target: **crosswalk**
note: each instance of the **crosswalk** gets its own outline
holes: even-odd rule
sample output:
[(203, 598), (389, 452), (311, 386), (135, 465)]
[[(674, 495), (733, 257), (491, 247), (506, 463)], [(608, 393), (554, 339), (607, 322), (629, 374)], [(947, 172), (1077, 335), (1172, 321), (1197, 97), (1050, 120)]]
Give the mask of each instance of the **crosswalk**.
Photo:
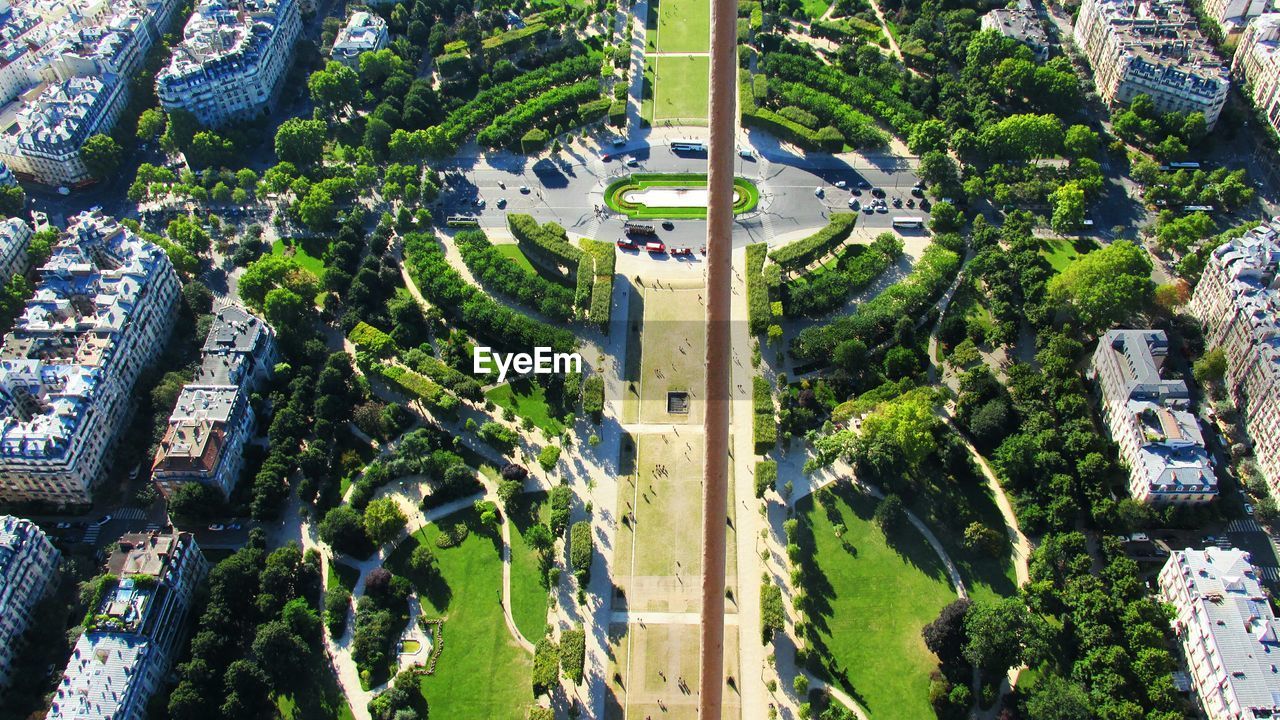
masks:
[[(126, 521), (146, 519), (146, 510), (139, 508), (128, 507), (118, 509), (112, 513), (112, 520)], [(86, 530), (83, 537), (83, 543), (92, 545), (97, 542), (105, 525), (91, 524)], [(147, 526), (147, 531), (161, 529), (158, 524), (152, 523)]]

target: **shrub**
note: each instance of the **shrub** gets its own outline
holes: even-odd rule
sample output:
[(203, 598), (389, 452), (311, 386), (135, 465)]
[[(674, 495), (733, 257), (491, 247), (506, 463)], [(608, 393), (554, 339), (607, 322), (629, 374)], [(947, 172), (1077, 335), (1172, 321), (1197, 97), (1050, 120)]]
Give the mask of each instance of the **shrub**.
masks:
[(549, 694), (559, 681), (560, 662), (559, 651), (553, 640), (549, 637), (544, 637), (536, 643), (532, 675), (533, 690), (535, 697), (545, 694)]
[(377, 357), (384, 358), (394, 355), (397, 351), (396, 344), (390, 336), (381, 330), (361, 320), (348, 334), (348, 338), (357, 349), (369, 352)]
[(852, 245), (839, 252), (835, 263), (812, 272), (794, 277), (786, 285), (785, 298), (788, 315), (818, 316), (837, 309), (854, 293), (867, 287), (890, 267), (902, 253), (903, 244), (893, 233), (882, 233), (870, 246)]
[(576, 578), (583, 586), (589, 581), (593, 552), (591, 529), (591, 523), (585, 520), (574, 523), (570, 532), (570, 564)]
[(545, 149), (550, 139), (549, 134), (544, 130), (537, 128), (532, 128), (524, 134), (521, 139), (521, 151), (525, 154), (534, 154)]
[[(549, 126), (577, 117), (579, 105), (590, 100), (599, 98), (600, 88), (598, 80), (589, 79), (574, 84), (551, 88), (534, 97), (515, 105), (493, 118), (489, 125), (477, 134), (477, 140), (481, 145), (492, 148), (513, 146), (526, 131), (536, 125)], [(608, 108), (608, 100), (600, 110), (601, 115)]]
[(373, 371), (402, 391), (422, 401), (429, 409), (447, 414), (454, 413), (460, 402), (442, 387), (426, 377), (399, 365), (388, 363), (374, 365)]
[(352, 594), (345, 587), (336, 584), (325, 592), (325, 611), (324, 616), (326, 625), (333, 637), (339, 637), (345, 632)]
[(496, 249), (481, 230), (459, 232), (455, 237), (455, 243), (468, 269), (485, 285), (551, 318), (568, 322), (573, 316), (574, 296), (568, 289), (514, 263)]
[(558, 446), (552, 445), (547, 445), (541, 449), (538, 455), (538, 460), (539, 464), (545, 471), (550, 472), (554, 469), (561, 455), (561, 450)]
[(814, 261), (828, 254), (841, 245), (850, 235), (856, 224), (858, 217), (857, 213), (835, 212), (830, 215), (827, 226), (807, 237), (784, 246), (770, 253), (768, 257), (784, 270), (796, 270), (806, 267)]
[(604, 377), (597, 372), (588, 377), (585, 382), (582, 403), (583, 411), (589, 415), (594, 422), (600, 422), (604, 406)]
[(757, 498), (763, 498), (768, 489), (776, 488), (777, 474), (777, 465), (776, 461), (768, 460), (757, 461), (755, 472), (755, 493)]
[(777, 425), (772, 394), (768, 381), (761, 377), (753, 377), (753, 437), (756, 453), (765, 454), (777, 444)]
[(585, 631), (579, 626), (573, 629), (562, 632), (560, 640), (560, 654), (561, 664), (565, 674), (576, 685), (582, 681), (585, 661)]
[(539, 225), (532, 216), (524, 214), (508, 214), (507, 218), (509, 228), (524, 252), (533, 260), (568, 279), (568, 270), (578, 268), (583, 253), (569, 242), (567, 234), (562, 226), (552, 222)]
[(508, 452), (514, 448), (519, 440), (519, 436), (516, 431), (495, 421), (485, 421), (476, 432), (479, 438), (500, 451)]
[(764, 583), (761, 588), (760, 608), (761, 612), (762, 642), (767, 645), (772, 641), (774, 633), (784, 630), (785, 624), (785, 611), (782, 600), (781, 589), (778, 585), (770, 583)]

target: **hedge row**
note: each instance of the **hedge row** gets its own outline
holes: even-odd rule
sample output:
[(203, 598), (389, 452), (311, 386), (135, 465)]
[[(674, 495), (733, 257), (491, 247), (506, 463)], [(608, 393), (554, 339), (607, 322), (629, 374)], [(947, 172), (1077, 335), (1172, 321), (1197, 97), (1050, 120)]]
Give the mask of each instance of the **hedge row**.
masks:
[(355, 345), (358, 350), (365, 350), (380, 358), (386, 358), (396, 354), (397, 348), (395, 342), (388, 334), (364, 321), (359, 321), (352, 329), (348, 335), (348, 339)]
[(553, 127), (562, 120), (575, 117), (580, 105), (600, 97), (599, 80), (589, 79), (572, 84), (551, 88), (533, 98), (520, 103), (493, 118), (489, 125), (478, 133), (477, 140), (483, 146), (494, 148), (515, 146), (527, 130), (536, 126)]
[(525, 214), (507, 214), (509, 229), (526, 255), (549, 271), (554, 271), (568, 282), (568, 270), (578, 268), (583, 252), (571, 244), (563, 227), (551, 221), (540, 226), (532, 216)]
[(435, 63), (441, 76), (447, 78), (452, 76), (464, 74), (469, 72), (471, 66), (470, 59), (470, 55), (465, 52), (449, 53), (435, 58)]
[(457, 398), (448, 393), (444, 388), (424, 376), (397, 364), (381, 363), (374, 366), (374, 370), (386, 381), (396, 386), (401, 390), (421, 400), (430, 410), (449, 414), (454, 412), (460, 403)]
[(828, 225), (812, 235), (782, 247), (769, 253), (768, 257), (787, 271), (797, 270), (805, 267), (836, 249), (848, 238), (855, 226), (858, 218), (857, 213), (835, 212), (830, 215)]
[(581, 682), (584, 674), (585, 652), (585, 630), (579, 626), (573, 629), (562, 632), (560, 640), (560, 653), (561, 663), (564, 673), (575, 685)]
[(777, 444), (777, 424), (770, 383), (764, 377), (753, 377), (752, 387), (753, 403), (753, 440), (757, 454), (765, 454)]
[(576, 306), (580, 308), (586, 307), (589, 303), (594, 282), (594, 258), (584, 253), (579, 260), (576, 273), (575, 302)]
[(839, 254), (834, 267), (821, 268), (817, 271), (796, 277), (787, 283), (784, 295), (787, 316), (804, 315), (813, 317), (827, 313), (839, 307), (854, 293), (864, 289), (888, 269), (901, 254), (903, 247), (902, 241), (892, 233), (883, 233), (869, 246), (852, 245)]
[(818, 121), (835, 128), (850, 146), (862, 149), (884, 147), (888, 141), (887, 135), (877, 127), (874, 119), (854, 109), (837, 97), (794, 82), (784, 82), (777, 85), (779, 99), (788, 105), (802, 110), (816, 117)]
[(614, 101), (608, 98), (602, 98), (584, 103), (578, 108), (576, 117), (578, 125), (586, 125), (603, 119), (609, 114)]
[(810, 29), (812, 35), (842, 43), (859, 44), (864, 40), (878, 41), (883, 35), (879, 27), (860, 18), (851, 16), (837, 21), (815, 21), (811, 24)]
[(767, 97), (768, 80), (763, 76), (757, 74), (753, 79), (748, 70), (742, 69), (739, 74), (739, 104), (742, 126), (747, 127), (758, 127), (784, 140), (795, 143), (807, 148), (838, 152), (843, 149), (844, 139), (835, 128), (828, 127), (816, 131), (786, 118), (771, 110), (760, 106)]
[(583, 520), (573, 524), (570, 530), (570, 555), (571, 567), (575, 576), (583, 586), (589, 581), (593, 550), (590, 522)]
[(556, 485), (551, 490), (549, 496), (550, 508), (548, 522), (551, 528), (553, 536), (558, 537), (562, 536), (568, 526), (573, 496), (573, 492), (571, 488), (565, 485)]
[(492, 245), (483, 231), (473, 230), (459, 232), (454, 239), (466, 266), (480, 281), (494, 290), (538, 311), (551, 318), (567, 322), (573, 318), (574, 294), (563, 286), (550, 281), (535, 272), (528, 270), (513, 262)]
[[(583, 257), (591, 260), (592, 278), (588, 316), (592, 323), (596, 324), (602, 331), (607, 332), (609, 328), (612, 302), (611, 302), (616, 260), (616, 252), (613, 243), (588, 239), (583, 239), (581, 243), (585, 252)], [(582, 278), (579, 278), (579, 287), (581, 287)]]
[(829, 360), (838, 344), (848, 339), (858, 339), (869, 347), (875, 347), (886, 338), (900, 317), (919, 317), (934, 299), (944, 291), (959, 270), (964, 241), (957, 235), (939, 235), (933, 244), (926, 249), (910, 275), (867, 302), (861, 304), (854, 313), (839, 318), (828, 324), (809, 327), (800, 332), (792, 344), (792, 352), (797, 359), (804, 361)]
[(756, 463), (754, 482), (755, 496), (762, 499), (767, 491), (776, 487), (777, 475), (778, 473), (776, 461), (770, 460), (761, 460)]
[(770, 301), (767, 284), (763, 271), (767, 250), (767, 243), (756, 243), (746, 247), (746, 277), (748, 308), (748, 319), (749, 331), (753, 334), (759, 334), (766, 331), (771, 320)]
[(600, 63), (601, 55), (594, 53), (570, 58), (520, 74), (508, 81), (482, 91), (474, 98), (450, 113), (436, 129), (449, 144), (456, 145), (471, 132), (502, 113), (549, 88), (595, 75)]
[(568, 330), (536, 321), (499, 303), (465, 281), (450, 265), (434, 236), (427, 233), (408, 233), (404, 240), (405, 260), (412, 278), (429, 301), (477, 337), (502, 350), (527, 352), (532, 347), (548, 347), (557, 352), (570, 352), (577, 346), (576, 338)]
[(907, 137), (914, 126), (925, 119), (924, 114), (905, 99), (895, 94), (892, 89), (871, 78), (846, 75), (836, 68), (825, 65), (819, 60), (783, 52), (772, 52), (765, 56), (762, 66), (765, 73), (771, 78), (797, 83), (840, 99), (852, 106), (868, 113), (890, 126), (899, 136)]
[(546, 35), (548, 31), (547, 25), (540, 23), (530, 23), (524, 27), (507, 31), (497, 35), (485, 38), (480, 42), (486, 61), (491, 64), (497, 60), (535, 47), (542, 35)]
[(448, 365), (436, 357), (422, 353), (410, 353), (401, 358), (402, 362), (417, 372), (425, 376), (460, 397), (473, 400), (480, 400), (483, 394), (482, 387), (477, 379), (458, 370)]
[(585, 381), (582, 402), (583, 412), (591, 416), (594, 421), (599, 422), (604, 406), (604, 380), (602, 375), (596, 373), (589, 376)]

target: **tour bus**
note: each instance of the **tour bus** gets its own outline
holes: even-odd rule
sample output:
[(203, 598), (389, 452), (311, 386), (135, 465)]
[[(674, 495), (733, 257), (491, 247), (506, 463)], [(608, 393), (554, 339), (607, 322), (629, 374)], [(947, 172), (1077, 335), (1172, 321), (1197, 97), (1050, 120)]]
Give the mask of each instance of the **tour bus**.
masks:
[(1185, 205), (1183, 208), (1184, 212), (1200, 212), (1211, 213), (1215, 209), (1210, 205)]
[(661, 254), (666, 252), (665, 244), (659, 241), (652, 241), (645, 244), (645, 250), (650, 253)]
[(897, 216), (892, 219), (892, 226), (895, 228), (902, 228), (921, 229), (925, 226), (923, 218), (914, 216)]
[(700, 142), (686, 141), (674, 141), (670, 146), (673, 151), (678, 152), (702, 153), (707, 151), (706, 145)]
[(1166, 165), (1162, 166), (1161, 170), (1200, 169), (1201, 165), (1199, 162), (1171, 162)]
[(624, 231), (630, 235), (656, 235), (654, 225), (638, 223), (628, 222), (624, 224)]
[(476, 216), (462, 215), (449, 215), (446, 220), (447, 227), (479, 227), (479, 221)]

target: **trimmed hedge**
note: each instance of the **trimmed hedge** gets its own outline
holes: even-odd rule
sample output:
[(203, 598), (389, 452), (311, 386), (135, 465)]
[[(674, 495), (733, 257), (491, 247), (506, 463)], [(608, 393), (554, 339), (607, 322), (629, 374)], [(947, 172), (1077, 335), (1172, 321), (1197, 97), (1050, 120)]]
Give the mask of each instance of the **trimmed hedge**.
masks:
[(352, 329), (348, 335), (348, 339), (356, 346), (357, 350), (364, 350), (380, 358), (386, 358), (396, 354), (397, 348), (396, 343), (388, 334), (364, 321), (359, 321)]
[(584, 412), (591, 416), (595, 422), (599, 422), (604, 408), (604, 380), (602, 375), (596, 373), (589, 376), (585, 382), (582, 403)]
[(549, 501), (550, 506), (548, 522), (554, 536), (559, 537), (563, 535), (569, 523), (573, 493), (570, 487), (563, 485), (556, 485), (550, 490)]
[(763, 377), (755, 376), (752, 382), (753, 412), (753, 440), (757, 454), (765, 454), (777, 444), (777, 425), (775, 411), (770, 384)]
[(539, 128), (531, 128), (521, 139), (521, 151), (525, 154), (534, 154), (546, 148), (550, 140), (550, 136), (546, 131)]
[(499, 59), (532, 49), (548, 33), (548, 25), (541, 23), (531, 23), (522, 28), (509, 30), (500, 34), (482, 39), (481, 46), (486, 62), (491, 64)]
[(560, 672), (559, 651), (554, 641), (548, 636), (543, 636), (535, 645), (531, 682), (535, 697), (545, 694), (550, 695), (558, 683)]
[(772, 79), (796, 83), (840, 99), (851, 107), (864, 111), (890, 126), (898, 136), (907, 137), (916, 124), (926, 119), (924, 113), (907, 99), (895, 94), (893, 89), (872, 78), (846, 75), (838, 69), (824, 64), (816, 59), (780, 51), (767, 54), (761, 66), (764, 72)]
[(455, 236), (454, 240), (467, 267), (480, 281), (494, 290), (546, 315), (550, 318), (567, 322), (573, 318), (574, 296), (570, 290), (512, 262), (492, 245), (483, 231), (473, 230), (460, 232)]
[(529, 348), (543, 346), (558, 352), (571, 352), (577, 345), (577, 339), (570, 331), (534, 320), (499, 303), (465, 281), (450, 265), (434, 236), (428, 233), (408, 233), (404, 239), (404, 257), (411, 276), (425, 297), (473, 335), (502, 350), (527, 352)]
[(449, 77), (467, 73), (470, 69), (470, 55), (465, 52), (444, 54), (435, 58), (435, 63), (439, 72), (442, 77)]
[(589, 304), (594, 280), (594, 259), (590, 255), (584, 254), (579, 260), (576, 274), (575, 303), (580, 310)]
[(481, 145), (493, 148), (514, 146), (527, 130), (533, 127), (554, 127), (558, 122), (576, 117), (579, 106), (600, 97), (600, 86), (598, 80), (591, 79), (549, 89), (535, 97), (520, 103), (493, 118), (489, 125), (477, 134), (477, 140)]
[(767, 283), (763, 271), (767, 250), (767, 243), (756, 243), (746, 247), (746, 276), (749, 330), (753, 335), (765, 332), (771, 320), (770, 302)]
[(626, 124), (627, 100), (614, 100), (609, 107), (607, 119), (610, 125), (617, 127), (622, 127)]
[(857, 213), (843, 212), (835, 212), (830, 215), (828, 225), (812, 235), (782, 247), (769, 253), (768, 257), (787, 271), (797, 270), (806, 267), (814, 261), (828, 254), (838, 247), (848, 238), (855, 226), (858, 219)]
[[(591, 260), (590, 304), (588, 311), (588, 318), (604, 332), (608, 332), (611, 314), (611, 302), (616, 260), (615, 246), (611, 243), (583, 238), (581, 244), (585, 252), (582, 258)], [(583, 267), (580, 263), (578, 281), (580, 292), (582, 287), (581, 275)]]
[(568, 270), (577, 270), (583, 252), (571, 244), (563, 227), (556, 223), (550, 222), (540, 225), (531, 215), (509, 213), (507, 217), (509, 229), (526, 255), (549, 271), (555, 272), (568, 282)]
[(779, 100), (787, 105), (778, 112), (799, 110), (835, 128), (849, 145), (861, 149), (883, 147), (888, 143), (888, 136), (877, 127), (872, 118), (854, 109), (838, 98), (798, 83), (785, 82), (777, 84)]
[(375, 366), (374, 371), (389, 383), (394, 385), (404, 392), (420, 399), (429, 409), (447, 414), (455, 412), (460, 402), (442, 387), (426, 377), (399, 365), (383, 363)]
[(603, 98), (586, 102), (578, 108), (576, 117), (578, 125), (586, 125), (604, 119), (609, 113), (614, 101), (608, 98)]
[(576, 578), (584, 585), (589, 582), (591, 565), (593, 556), (593, 548), (590, 522), (583, 520), (573, 524), (570, 530), (570, 557), (571, 567)]
[(575, 628), (561, 633), (560, 642), (560, 655), (561, 663), (565, 676), (572, 680), (575, 685), (581, 682), (584, 675), (585, 653), (585, 632), (581, 625)]
[(770, 460), (761, 460), (756, 463), (754, 482), (755, 496), (762, 499), (767, 491), (776, 487), (778, 473), (776, 461)]
[(481, 384), (476, 378), (461, 372), (443, 362), (439, 358), (429, 355), (415, 353), (401, 358), (402, 362), (417, 372), (427, 377), (460, 397), (478, 401), (483, 397)]
[(848, 339), (858, 339), (873, 349), (888, 336), (899, 317), (919, 317), (934, 299), (944, 291), (959, 270), (964, 241), (959, 235), (940, 235), (925, 251), (909, 276), (858, 307), (854, 313), (839, 318), (828, 324), (809, 327), (801, 331), (792, 344), (792, 352), (797, 359), (803, 361), (830, 360), (838, 343)]

